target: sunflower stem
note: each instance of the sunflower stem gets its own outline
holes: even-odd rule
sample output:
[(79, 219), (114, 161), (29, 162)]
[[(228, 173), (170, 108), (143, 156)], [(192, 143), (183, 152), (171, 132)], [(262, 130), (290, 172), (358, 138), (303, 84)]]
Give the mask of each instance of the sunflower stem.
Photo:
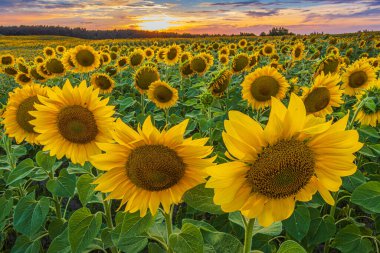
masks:
[(168, 248), (167, 252), (169, 253), (173, 253), (173, 249), (172, 251), (169, 241), (170, 235), (172, 234), (173, 230), (172, 220), (173, 210), (173, 205), (170, 209), (170, 212), (168, 213), (163, 212), (164, 218), (165, 216), (165, 220), (167, 231), (167, 240)]
[(253, 231), (255, 220), (254, 218), (249, 220), (245, 230), (244, 245), (244, 253), (250, 253), (252, 244)]
[(336, 209), (337, 203), (339, 201), (337, 201), (339, 193), (340, 192), (335, 192), (334, 194), (333, 192), (334, 204), (331, 208), (330, 211), (330, 216), (334, 217)]
[[(112, 230), (113, 228), (112, 216), (111, 211), (111, 201), (106, 200), (106, 194), (102, 193), (103, 204), (106, 218), (106, 221), (108, 228)], [(112, 247), (110, 248), (112, 253), (116, 253), (119, 251), (115, 248), (117, 247)]]
[(359, 104), (356, 110), (355, 111), (353, 116), (349, 124), (348, 125), (348, 129), (352, 129), (354, 123), (357, 116), (361, 109), (364, 105), (367, 99), (368, 98), (366, 98), (362, 100)]

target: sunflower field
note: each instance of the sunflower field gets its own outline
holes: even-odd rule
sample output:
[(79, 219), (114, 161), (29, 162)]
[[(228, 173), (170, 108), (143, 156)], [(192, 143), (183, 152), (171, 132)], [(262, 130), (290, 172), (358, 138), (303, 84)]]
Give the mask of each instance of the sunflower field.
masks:
[(380, 253), (380, 96), (380, 33), (369, 33), (271, 37), (211, 37), (191, 39), (86, 40), (49, 36), (0, 37), (0, 252), (24, 253), (45, 252), (74, 252), (223, 253), (276, 252), (280, 253), (331, 252)]

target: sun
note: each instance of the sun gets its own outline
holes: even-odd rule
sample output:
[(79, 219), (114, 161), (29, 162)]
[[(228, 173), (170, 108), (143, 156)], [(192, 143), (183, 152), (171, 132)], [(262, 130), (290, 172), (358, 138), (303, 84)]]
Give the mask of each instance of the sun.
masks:
[(165, 15), (153, 15), (151, 16), (142, 17), (139, 21), (141, 21), (138, 23), (139, 27), (143, 30), (157, 31), (161, 30), (165, 30), (179, 25), (175, 23), (180, 20), (177, 18)]

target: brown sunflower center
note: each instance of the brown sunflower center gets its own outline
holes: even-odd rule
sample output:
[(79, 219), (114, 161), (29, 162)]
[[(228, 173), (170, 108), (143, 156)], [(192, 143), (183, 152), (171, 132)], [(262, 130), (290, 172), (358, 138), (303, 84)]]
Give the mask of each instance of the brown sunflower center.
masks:
[(126, 59), (121, 59), (118, 61), (118, 65), (121, 67), (124, 67), (127, 63)]
[(235, 57), (233, 64), (233, 69), (235, 72), (239, 72), (246, 68), (249, 63), (249, 58), (243, 55), (242, 55)]
[(18, 79), (19, 80), (23, 83), (27, 83), (31, 81), (31, 78), (27, 75), (23, 73), (24, 74), (21, 74), (17, 77)]
[(16, 120), (19, 126), (24, 130), (30, 133), (35, 133), (33, 129), (33, 127), (29, 122), (34, 119), (36, 119), (31, 115), (29, 113), (30, 111), (34, 111), (35, 110), (34, 103), (38, 103), (39, 101), (37, 96), (33, 96), (28, 98), (21, 102), (17, 110), (16, 116)]
[(110, 80), (110, 79), (105, 76), (99, 76), (95, 79), (96, 85), (96, 86), (103, 90), (108, 90), (112, 85), (111, 81)]
[(187, 76), (191, 75), (191, 73), (192, 75), (194, 71), (191, 68), (190, 63), (186, 62), (188, 63), (186, 63), (182, 66), (181, 67), (181, 71), (182, 75)]
[(307, 113), (314, 113), (319, 111), (323, 109), (329, 104), (330, 100), (330, 94), (329, 90), (325, 87), (320, 87), (315, 89), (305, 98), (304, 102), (306, 109)]
[(270, 100), (272, 96), (276, 96), (279, 90), (279, 84), (277, 80), (270, 76), (261, 76), (256, 79), (251, 85), (251, 93), (255, 100), (260, 101), (265, 101)]
[(297, 47), (295, 50), (295, 56), (296, 58), (300, 57), (301, 53), (301, 49)]
[(137, 186), (149, 191), (159, 191), (167, 189), (178, 183), (184, 175), (186, 166), (174, 150), (162, 145), (145, 145), (133, 149), (128, 158), (126, 165), (127, 174), (129, 179)]
[(96, 139), (98, 132), (96, 121), (92, 112), (85, 108), (79, 105), (73, 105), (64, 108), (59, 112), (57, 125), (60, 132), (63, 137), (67, 140), (71, 142), (81, 144), (86, 144)]
[(56, 74), (60, 74), (64, 72), (65, 70), (63, 65), (61, 61), (57, 59), (51, 59), (46, 62), (46, 69), (51, 73)]
[(329, 74), (330, 73), (335, 73), (337, 70), (339, 64), (338, 60), (334, 59), (335, 60), (330, 60), (325, 62), (323, 67), (323, 71), (325, 75)]
[(266, 46), (264, 50), (266, 54), (271, 54), (273, 50), (272, 51), (272, 47), (267, 46), (267, 48)]
[(197, 58), (193, 58), (190, 64), (191, 64), (191, 68), (196, 72), (199, 73), (203, 73), (205, 70), (207, 66), (207, 64), (206, 60), (202, 57), (195, 57)]
[(8, 67), (4, 68), (4, 72), (8, 74), (9, 75), (14, 76), (18, 73), (16, 69), (15, 68), (10, 66), (11, 67)]
[(176, 58), (177, 54), (178, 53), (176, 48), (170, 48), (172, 49), (168, 50), (167, 54), (167, 58), (170, 60), (172, 60)]
[(157, 71), (154, 69), (148, 68), (144, 68), (139, 70), (135, 77), (135, 82), (138, 87), (143, 90), (148, 90), (151, 83), (156, 81), (159, 80), (159, 76)]
[(154, 96), (159, 102), (164, 103), (168, 102), (172, 99), (173, 95), (173, 93), (168, 87), (164, 86), (157, 86), (154, 91)]
[(368, 78), (367, 74), (363, 71), (359, 71), (352, 73), (349, 77), (349, 86), (353, 88), (357, 88), (362, 86), (363, 85), (367, 82)]
[(285, 198), (293, 195), (299, 192), (303, 187), (307, 185), (314, 173), (315, 165), (315, 160), (312, 151), (301, 141), (292, 139), (290, 140), (283, 140), (272, 146), (265, 148), (256, 161), (252, 165), (247, 174), (247, 179), (252, 188), (252, 192), (256, 192), (270, 198)]
[(5, 56), (1, 58), (1, 63), (5, 65), (10, 65), (12, 62), (12, 57), (10, 56)]
[(143, 56), (142, 55), (138, 53), (139, 54), (135, 54), (131, 55), (130, 60), (131, 66), (136, 66), (140, 65), (143, 60)]
[(79, 64), (79, 65), (83, 66), (88, 67), (94, 64), (95, 60), (95, 57), (91, 51), (87, 50), (80, 50), (75, 56), (76, 59)]
[(48, 49), (45, 51), (46, 55), (50, 56), (53, 55), (53, 51), (50, 49)]

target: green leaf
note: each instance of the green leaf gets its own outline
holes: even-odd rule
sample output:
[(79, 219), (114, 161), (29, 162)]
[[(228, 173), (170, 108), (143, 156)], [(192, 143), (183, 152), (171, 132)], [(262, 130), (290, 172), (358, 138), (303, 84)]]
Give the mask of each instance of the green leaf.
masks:
[(374, 100), (366, 100), (364, 104), (364, 106), (370, 110), (374, 113), (376, 113), (376, 102), (375, 104)]
[(35, 200), (35, 193), (33, 192), (20, 199), (16, 206), (14, 213), (14, 228), (19, 232), (30, 237), (32, 236), (42, 229), (44, 223), (49, 210), (49, 198), (43, 197), (38, 201)]
[(288, 241), (283, 242), (280, 246), (277, 252), (278, 253), (307, 253), (305, 249), (300, 245), (296, 242), (291, 240), (286, 240)]
[(281, 234), (282, 230), (282, 223), (280, 222), (275, 222), (270, 225), (271, 226), (265, 227), (264, 227), (259, 224), (257, 219), (256, 218), (253, 230), (253, 235), (260, 234), (275, 236)]
[(53, 195), (61, 197), (71, 197), (74, 195), (76, 183), (76, 176), (67, 172), (67, 170), (63, 169), (60, 172), (59, 177), (48, 181), (46, 186), (47, 188)]
[(84, 207), (75, 211), (70, 218), (68, 226), (68, 235), (71, 248), (71, 251), (75, 253), (78, 252), (83, 252), (86, 248), (86, 247), (92, 243), (94, 239), (97, 235), (100, 229), (102, 222), (102, 216), (100, 212), (99, 212), (94, 215), (90, 212), (90, 210)]
[(172, 248), (174, 252), (189, 253), (202, 253), (203, 251), (203, 240), (202, 235), (200, 231), (196, 226), (189, 223), (187, 223), (182, 226), (182, 230), (178, 233), (174, 233), (170, 235), (169, 242), (170, 247)]
[(361, 136), (366, 137), (370, 137), (378, 139), (380, 139), (380, 135), (376, 129), (370, 126), (368, 126), (362, 125), (362, 127), (361, 125), (359, 129), (358, 127), (358, 130), (361, 134)]
[(366, 179), (362, 172), (359, 170), (357, 170), (353, 175), (346, 177), (343, 178), (343, 187), (350, 192), (352, 192), (359, 186), (365, 183), (366, 181)]
[(282, 221), (286, 232), (294, 238), (299, 242), (305, 237), (309, 229), (310, 223), (311, 222), (309, 210), (304, 206), (298, 206), (293, 213), (291, 217), (290, 217), (286, 220)]
[(15, 244), (12, 249), (11, 252), (12, 253), (33, 253), (40, 252), (40, 241), (38, 240), (31, 240), (26, 236), (22, 235), (17, 237)]
[(0, 222), (7, 218), (11, 211), (13, 206), (13, 198), (7, 199), (6, 200), (5, 196), (2, 196), (0, 199), (0, 205), (1, 209), (0, 216)]
[(48, 153), (40, 151), (36, 154), (36, 158), (35, 158), (38, 165), (39, 166), (44, 170), (48, 172), (53, 171), (53, 168), (56, 161), (56, 157), (54, 156), (50, 156)]
[(380, 213), (380, 182), (373, 181), (364, 184), (356, 188), (352, 194), (351, 198), (351, 202), (360, 206), (368, 210), (376, 213)]
[(360, 229), (356, 226), (352, 224), (345, 227), (338, 232), (335, 238), (333, 245), (333, 247), (338, 249), (342, 252), (358, 252), (363, 253), (372, 252), (372, 246), (371, 242), (368, 238), (364, 238), (361, 236)]
[(87, 162), (83, 165), (85, 166), (82, 166), (78, 164), (74, 164), (70, 163), (68, 168), (66, 169), (69, 174), (91, 174), (92, 165), (88, 162)]
[(79, 198), (83, 206), (87, 206), (85, 205), (93, 198), (95, 193), (94, 188), (95, 190), (96, 185), (91, 184), (94, 180), (94, 179), (91, 175), (87, 174), (82, 174), (78, 179), (77, 184), (76, 182)]
[(221, 210), (220, 206), (218, 206), (213, 203), (213, 199), (214, 193), (213, 189), (205, 188), (205, 184), (201, 184), (186, 192), (184, 196), (184, 201), (190, 206), (197, 210), (210, 213), (213, 214), (221, 214), (225, 213)]
[(15, 169), (12, 170), (8, 176), (7, 181), (7, 185), (14, 185), (14, 183), (24, 178), (30, 174), (33, 170), (34, 166), (34, 163), (32, 159), (29, 158), (22, 161), (17, 165)]
[(47, 253), (57, 253), (55, 252), (64, 253), (69, 253), (71, 249), (68, 237), (68, 229), (66, 228), (61, 234), (54, 238), (49, 247)]
[(223, 232), (211, 231), (207, 231), (201, 230), (202, 235), (203, 237), (204, 243), (208, 245), (207, 250), (207, 252), (223, 253), (238, 252), (242, 252), (243, 248), (243, 246), (239, 239), (235, 237), (234, 236)]
[(115, 245), (125, 251), (129, 250), (130, 253), (131, 249), (135, 247), (139, 248), (143, 244), (147, 245), (148, 240), (144, 237), (140, 236), (148, 230), (150, 226), (153, 222), (153, 218), (150, 213), (141, 218), (139, 212), (131, 213), (123, 213), (119, 212), (116, 216), (116, 225), (115, 229), (111, 233), (111, 237), (114, 244)]
[(316, 245), (325, 242), (334, 236), (336, 229), (335, 222), (333, 217), (329, 215), (322, 217), (316, 217), (312, 219), (310, 224), (309, 231), (307, 235), (308, 240), (307, 241), (309, 245)]

